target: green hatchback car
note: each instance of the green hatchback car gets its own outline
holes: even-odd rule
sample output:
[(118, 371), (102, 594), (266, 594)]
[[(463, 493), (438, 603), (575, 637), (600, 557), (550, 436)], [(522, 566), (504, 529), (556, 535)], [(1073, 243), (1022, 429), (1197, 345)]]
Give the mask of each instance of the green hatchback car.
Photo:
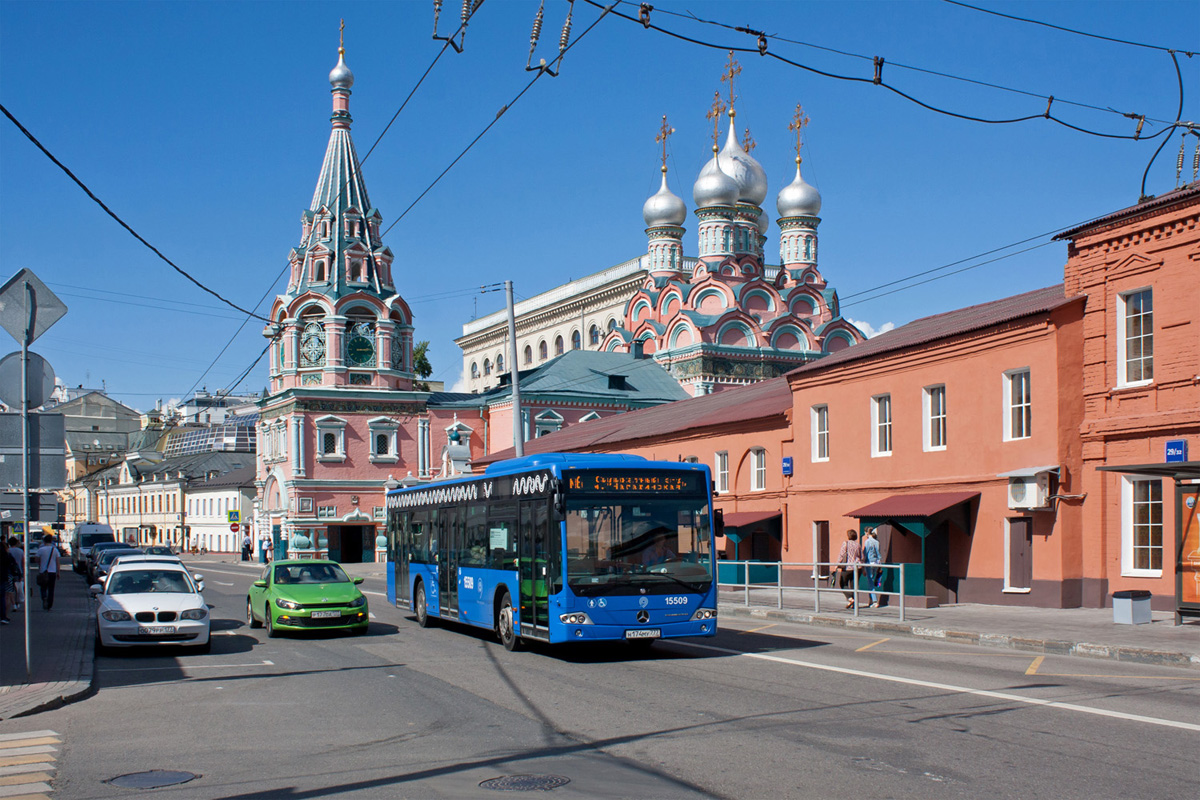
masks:
[(367, 600), (357, 586), (363, 582), (363, 577), (350, 578), (337, 562), (322, 560), (289, 560), (274, 562), (266, 567), (261, 578), (253, 583), (247, 595), (246, 619), (249, 627), (256, 628), (266, 625), (269, 637), (288, 630), (345, 629), (361, 634), (368, 630), (369, 614)]

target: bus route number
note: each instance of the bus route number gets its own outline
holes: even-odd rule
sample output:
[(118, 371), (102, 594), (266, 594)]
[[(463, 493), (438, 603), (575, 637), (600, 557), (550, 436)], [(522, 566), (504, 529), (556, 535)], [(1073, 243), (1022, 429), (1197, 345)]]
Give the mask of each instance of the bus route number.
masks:
[(686, 597), (682, 596), (669, 596), (665, 598), (665, 605), (686, 605), (688, 601)]

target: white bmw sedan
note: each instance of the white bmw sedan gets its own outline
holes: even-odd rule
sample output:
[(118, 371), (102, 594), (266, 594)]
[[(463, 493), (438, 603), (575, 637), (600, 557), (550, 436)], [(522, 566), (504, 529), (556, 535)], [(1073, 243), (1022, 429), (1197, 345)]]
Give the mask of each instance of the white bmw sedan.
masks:
[(115, 564), (104, 583), (91, 586), (89, 591), (98, 598), (96, 650), (101, 653), (112, 647), (179, 645), (195, 647), (205, 654), (210, 648), (210, 615), (202, 593), (203, 583), (200, 576), (193, 576), (181, 565), (165, 562), (136, 561)]

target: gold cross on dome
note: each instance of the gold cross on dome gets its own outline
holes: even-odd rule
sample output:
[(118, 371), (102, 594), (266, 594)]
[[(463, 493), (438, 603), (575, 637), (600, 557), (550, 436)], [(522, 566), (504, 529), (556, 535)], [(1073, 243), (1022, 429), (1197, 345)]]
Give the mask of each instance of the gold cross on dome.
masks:
[(803, 114), (802, 108), (802, 104), (797, 104), (793, 120), (788, 126), (789, 130), (795, 132), (796, 136), (796, 158), (798, 165), (802, 159), (800, 153), (802, 143), (801, 138), (802, 131), (809, 123), (809, 118)]
[(713, 121), (714, 126), (713, 141), (714, 141), (713, 148), (714, 152), (719, 149), (719, 133), (720, 118), (725, 109), (720, 97), (720, 91), (714, 92), (714, 99), (713, 104), (710, 110), (706, 115), (707, 118)]
[(744, 137), (742, 143), (743, 149), (749, 154), (758, 145), (752, 137), (749, 128), (747, 127), (744, 132)]
[(666, 162), (667, 158), (666, 151), (667, 141), (670, 135), (674, 133), (675, 129), (668, 126), (666, 115), (663, 115), (661, 127), (659, 133), (655, 136), (655, 141), (662, 144), (662, 152), (661, 156), (663, 173), (667, 170)]
[(737, 76), (740, 75), (741, 69), (733, 54), (734, 50), (729, 50), (728, 59), (726, 66), (726, 70), (721, 77), (722, 82), (728, 82), (729, 86), (729, 101), (728, 108), (730, 116), (734, 116), (734, 104), (737, 97), (734, 90), (734, 81)]
[(344, 29), (345, 27), (344, 18), (340, 21), (339, 34), (339, 53), (344, 55)]

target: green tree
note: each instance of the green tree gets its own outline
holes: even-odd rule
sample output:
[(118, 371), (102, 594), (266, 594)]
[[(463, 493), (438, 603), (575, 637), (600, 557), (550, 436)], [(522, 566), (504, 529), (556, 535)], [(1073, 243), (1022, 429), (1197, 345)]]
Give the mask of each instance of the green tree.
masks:
[[(426, 340), (415, 343), (413, 354), (413, 369), (418, 378), (425, 379), (429, 378), (432, 374), (433, 370), (427, 354), (430, 342)], [(414, 389), (418, 391), (429, 391), (429, 384), (423, 380), (414, 382)]]

